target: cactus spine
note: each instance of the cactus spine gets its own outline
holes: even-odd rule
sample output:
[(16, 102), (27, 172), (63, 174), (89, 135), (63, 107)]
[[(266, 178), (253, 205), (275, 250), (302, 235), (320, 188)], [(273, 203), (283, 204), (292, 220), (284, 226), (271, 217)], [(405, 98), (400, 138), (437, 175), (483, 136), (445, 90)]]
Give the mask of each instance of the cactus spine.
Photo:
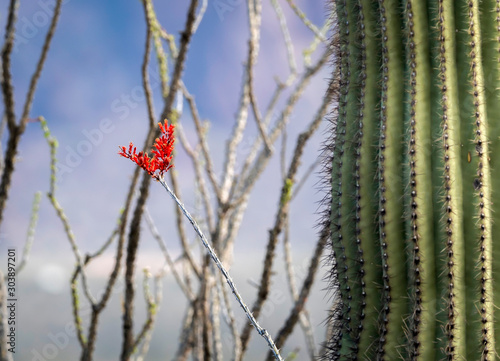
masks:
[(331, 145), (331, 199), (330, 218), (331, 240), (340, 302), (335, 316), (340, 326), (331, 343), (331, 359), (352, 360), (441, 360), (495, 360), (500, 351), (500, 311), (500, 276), (500, 85), (500, 0), (445, 0), (431, 1), (409, 0), (337, 0), (332, 3), (337, 16), (335, 36), (338, 92)]

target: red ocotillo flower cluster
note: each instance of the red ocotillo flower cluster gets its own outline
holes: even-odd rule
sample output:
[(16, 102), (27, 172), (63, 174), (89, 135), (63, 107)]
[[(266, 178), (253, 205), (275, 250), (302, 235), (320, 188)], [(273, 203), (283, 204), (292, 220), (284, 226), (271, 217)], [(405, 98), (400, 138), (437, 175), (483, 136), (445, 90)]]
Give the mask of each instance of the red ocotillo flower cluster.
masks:
[(136, 148), (131, 141), (127, 151), (126, 146), (121, 146), (119, 154), (124, 157), (129, 158), (151, 175), (151, 176), (157, 180), (163, 176), (163, 174), (173, 167), (172, 161), (175, 137), (174, 136), (174, 130), (175, 126), (172, 123), (169, 127), (166, 119), (164, 125), (158, 122), (161, 132), (161, 136), (155, 140), (154, 149), (150, 150), (154, 157), (150, 158), (147, 153), (142, 152), (136, 153)]

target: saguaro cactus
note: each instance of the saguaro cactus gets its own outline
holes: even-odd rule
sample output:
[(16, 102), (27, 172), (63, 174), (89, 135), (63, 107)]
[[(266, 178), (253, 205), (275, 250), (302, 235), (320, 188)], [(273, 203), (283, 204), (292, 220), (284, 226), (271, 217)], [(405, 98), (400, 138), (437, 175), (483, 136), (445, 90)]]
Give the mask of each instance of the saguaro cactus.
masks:
[(331, 142), (331, 202), (330, 223), (339, 306), (332, 318), (339, 326), (332, 339), (330, 359), (395, 360), (494, 360), (500, 352), (500, 192), (500, 1), (431, 0), (337, 0), (332, 5), (337, 17), (335, 42), (338, 46), (335, 56), (339, 89), (333, 123), (333, 136)]

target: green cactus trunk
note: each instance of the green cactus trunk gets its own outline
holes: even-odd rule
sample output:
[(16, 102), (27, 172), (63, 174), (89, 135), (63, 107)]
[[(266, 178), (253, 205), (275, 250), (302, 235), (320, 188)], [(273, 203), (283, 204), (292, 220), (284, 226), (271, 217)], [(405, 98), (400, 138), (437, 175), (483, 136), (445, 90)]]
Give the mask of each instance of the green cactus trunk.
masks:
[(500, 351), (500, 323), (500, 208), (500, 1), (431, 0), (336, 0), (332, 6), (337, 15), (335, 43), (337, 50), (335, 56), (339, 89), (333, 125), (331, 172), (331, 242), (334, 255), (340, 303), (337, 318), (341, 328), (332, 341), (331, 359), (352, 360), (495, 360)]

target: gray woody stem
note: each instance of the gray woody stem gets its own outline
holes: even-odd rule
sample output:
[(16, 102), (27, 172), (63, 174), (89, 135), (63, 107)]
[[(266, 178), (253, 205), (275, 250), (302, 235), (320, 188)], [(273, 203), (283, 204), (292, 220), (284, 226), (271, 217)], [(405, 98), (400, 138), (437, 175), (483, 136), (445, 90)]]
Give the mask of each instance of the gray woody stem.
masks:
[(265, 339), (274, 355), (276, 360), (283, 361), (283, 360), (273, 340), (267, 331), (260, 326), (243, 300), (229, 274), (222, 264), (218, 257), (199, 227), (197, 223), (177, 197), (168, 186), (163, 177), (159, 177), (159, 181), (174, 200), (192, 225), (194, 229), (199, 236), (203, 244), (208, 251), (211, 257), (225, 278), (234, 295), (250, 321), (259, 334)]

